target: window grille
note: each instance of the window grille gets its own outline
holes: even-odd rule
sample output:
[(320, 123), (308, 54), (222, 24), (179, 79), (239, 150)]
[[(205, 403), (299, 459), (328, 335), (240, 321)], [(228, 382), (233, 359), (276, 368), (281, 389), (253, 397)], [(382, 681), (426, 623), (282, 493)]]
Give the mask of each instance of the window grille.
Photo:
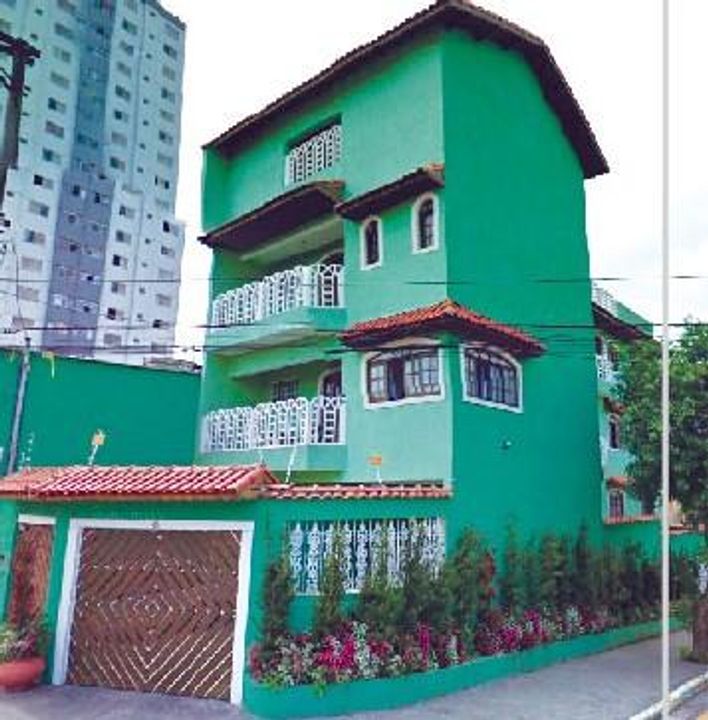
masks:
[(387, 566), (388, 577), (395, 585), (401, 582), (407, 548), (422, 534), (422, 560), (436, 571), (441, 567), (445, 556), (445, 530), (442, 518), (425, 518), (420, 519), (376, 519), (356, 520), (338, 523), (331, 521), (309, 521), (293, 523), (289, 528), (289, 559), (297, 594), (313, 595), (319, 592), (325, 561), (332, 549), (336, 532), (340, 532), (343, 540), (343, 571), (346, 592), (357, 592), (361, 590), (368, 573), (379, 568), (377, 564), (383, 556)]
[(303, 181), (340, 161), (342, 152), (342, 128), (340, 123), (336, 123), (308, 137), (291, 148), (286, 157), (286, 184), (290, 185)]

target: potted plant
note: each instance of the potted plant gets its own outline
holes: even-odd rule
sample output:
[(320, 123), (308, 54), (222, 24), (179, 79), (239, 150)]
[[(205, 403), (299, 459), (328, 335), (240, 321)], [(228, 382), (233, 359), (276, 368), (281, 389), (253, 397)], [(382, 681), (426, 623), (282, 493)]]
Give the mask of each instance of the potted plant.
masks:
[(34, 622), (22, 627), (18, 627), (8, 623), (0, 624), (0, 688), (9, 691), (17, 691), (29, 689), (38, 683), (46, 666), (45, 655), (48, 642), (48, 633), (45, 626), (41, 623)]

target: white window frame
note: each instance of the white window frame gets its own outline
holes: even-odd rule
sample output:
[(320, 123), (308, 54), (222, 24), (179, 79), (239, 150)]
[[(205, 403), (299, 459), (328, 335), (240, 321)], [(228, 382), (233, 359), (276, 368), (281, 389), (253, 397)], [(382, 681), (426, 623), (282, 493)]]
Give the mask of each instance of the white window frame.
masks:
[[(362, 223), (360, 227), (360, 267), (362, 271), (368, 271), (382, 266), (384, 258), (384, 237), (383, 222), (379, 216), (368, 216)], [(378, 226), (379, 248), (379, 258), (376, 263), (366, 264), (366, 240), (365, 233), (367, 226), (372, 222), (377, 222)]]
[[(482, 343), (464, 343), (460, 345), (459, 356), (462, 385), (463, 399), (466, 402), (484, 407), (503, 410), (514, 413), (519, 414), (523, 413), (524, 400), (523, 397), (523, 377), (522, 366), (514, 356), (498, 347)], [(470, 396), (468, 392), (468, 379), (466, 373), (466, 360), (465, 355), (467, 350), (476, 350), (495, 354), (500, 356), (514, 366), (516, 370), (518, 387), (517, 391), (519, 402), (518, 408), (501, 403), (493, 402)]]
[(242, 704), (246, 657), (245, 637), (249, 611), (249, 603), (252, 545), (255, 525), (253, 521), (187, 520), (134, 520), (91, 518), (75, 518), (70, 520), (63, 566), (63, 573), (55, 639), (52, 685), (63, 685), (66, 681), (81, 551), (82, 534), (84, 529), (114, 529), (167, 531), (237, 531), (241, 533), (238, 567), (238, 582), (232, 652), (232, 672), (230, 692), (230, 704), (237, 705)]
[[(445, 375), (443, 362), (444, 358), (440, 342), (429, 338), (421, 338), (415, 339), (407, 338), (403, 340), (388, 343), (375, 351), (365, 353), (362, 358), (360, 374), (360, 386), (364, 408), (368, 410), (374, 410), (400, 406), (427, 403), (441, 402), (445, 400), (446, 394)], [(439, 384), (440, 391), (438, 395), (415, 396), (392, 401), (370, 402), (368, 392), (368, 361), (384, 352), (399, 350), (408, 348), (413, 349), (426, 349), (427, 347), (436, 348), (438, 356)]]
[[(418, 197), (412, 207), (411, 214), (411, 228), (412, 250), (413, 254), (424, 254), (438, 250), (440, 246), (440, 225), (439, 198), (435, 193), (429, 192)], [(432, 200), (433, 204), (433, 217), (434, 243), (429, 247), (423, 249), (420, 245), (420, 239), (418, 217), (419, 207), (427, 200)]]

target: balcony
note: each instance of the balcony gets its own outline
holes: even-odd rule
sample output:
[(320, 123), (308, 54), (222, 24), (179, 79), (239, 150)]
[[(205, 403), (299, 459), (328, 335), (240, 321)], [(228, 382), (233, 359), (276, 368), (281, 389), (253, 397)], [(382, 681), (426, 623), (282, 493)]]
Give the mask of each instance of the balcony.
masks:
[(345, 469), (345, 398), (340, 396), (331, 397), (318, 396), (313, 398), (301, 397), (283, 401), (262, 403), (253, 407), (239, 407), (216, 410), (207, 414), (202, 420), (201, 450), (203, 454), (216, 455), (215, 462), (219, 461), (218, 455), (224, 453), (242, 453), (246, 456), (237, 458), (239, 463), (265, 461), (271, 469), (301, 469), (334, 470)]
[(213, 334), (221, 345), (237, 346), (261, 343), (265, 346), (283, 341), (285, 335), (301, 336), (309, 331), (330, 329), (334, 332), (343, 326), (344, 290), (344, 266), (340, 264), (317, 264), (309, 266), (299, 266), (267, 276), (260, 280), (229, 291), (217, 297), (212, 304), (211, 324), (214, 329)]

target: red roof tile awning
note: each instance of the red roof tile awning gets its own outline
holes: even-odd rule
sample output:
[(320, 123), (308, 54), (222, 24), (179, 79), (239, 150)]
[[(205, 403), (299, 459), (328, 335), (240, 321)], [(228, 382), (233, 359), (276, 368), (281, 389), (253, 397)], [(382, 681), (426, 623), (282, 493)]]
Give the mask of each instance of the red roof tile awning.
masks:
[(349, 346), (357, 348), (375, 347), (381, 343), (419, 333), (448, 331), (466, 338), (488, 342), (503, 348), (519, 356), (533, 356), (541, 354), (544, 350), (543, 344), (531, 336), (515, 328), (494, 321), (472, 311), (453, 301), (448, 299), (434, 305), (379, 318), (356, 323), (341, 335), (342, 341)]
[(7, 498), (43, 501), (58, 500), (101, 500), (105, 501), (210, 499), (227, 500), (253, 498), (257, 488), (278, 483), (277, 479), (262, 465), (234, 466), (76, 466), (27, 469), (0, 481), (0, 498)]

